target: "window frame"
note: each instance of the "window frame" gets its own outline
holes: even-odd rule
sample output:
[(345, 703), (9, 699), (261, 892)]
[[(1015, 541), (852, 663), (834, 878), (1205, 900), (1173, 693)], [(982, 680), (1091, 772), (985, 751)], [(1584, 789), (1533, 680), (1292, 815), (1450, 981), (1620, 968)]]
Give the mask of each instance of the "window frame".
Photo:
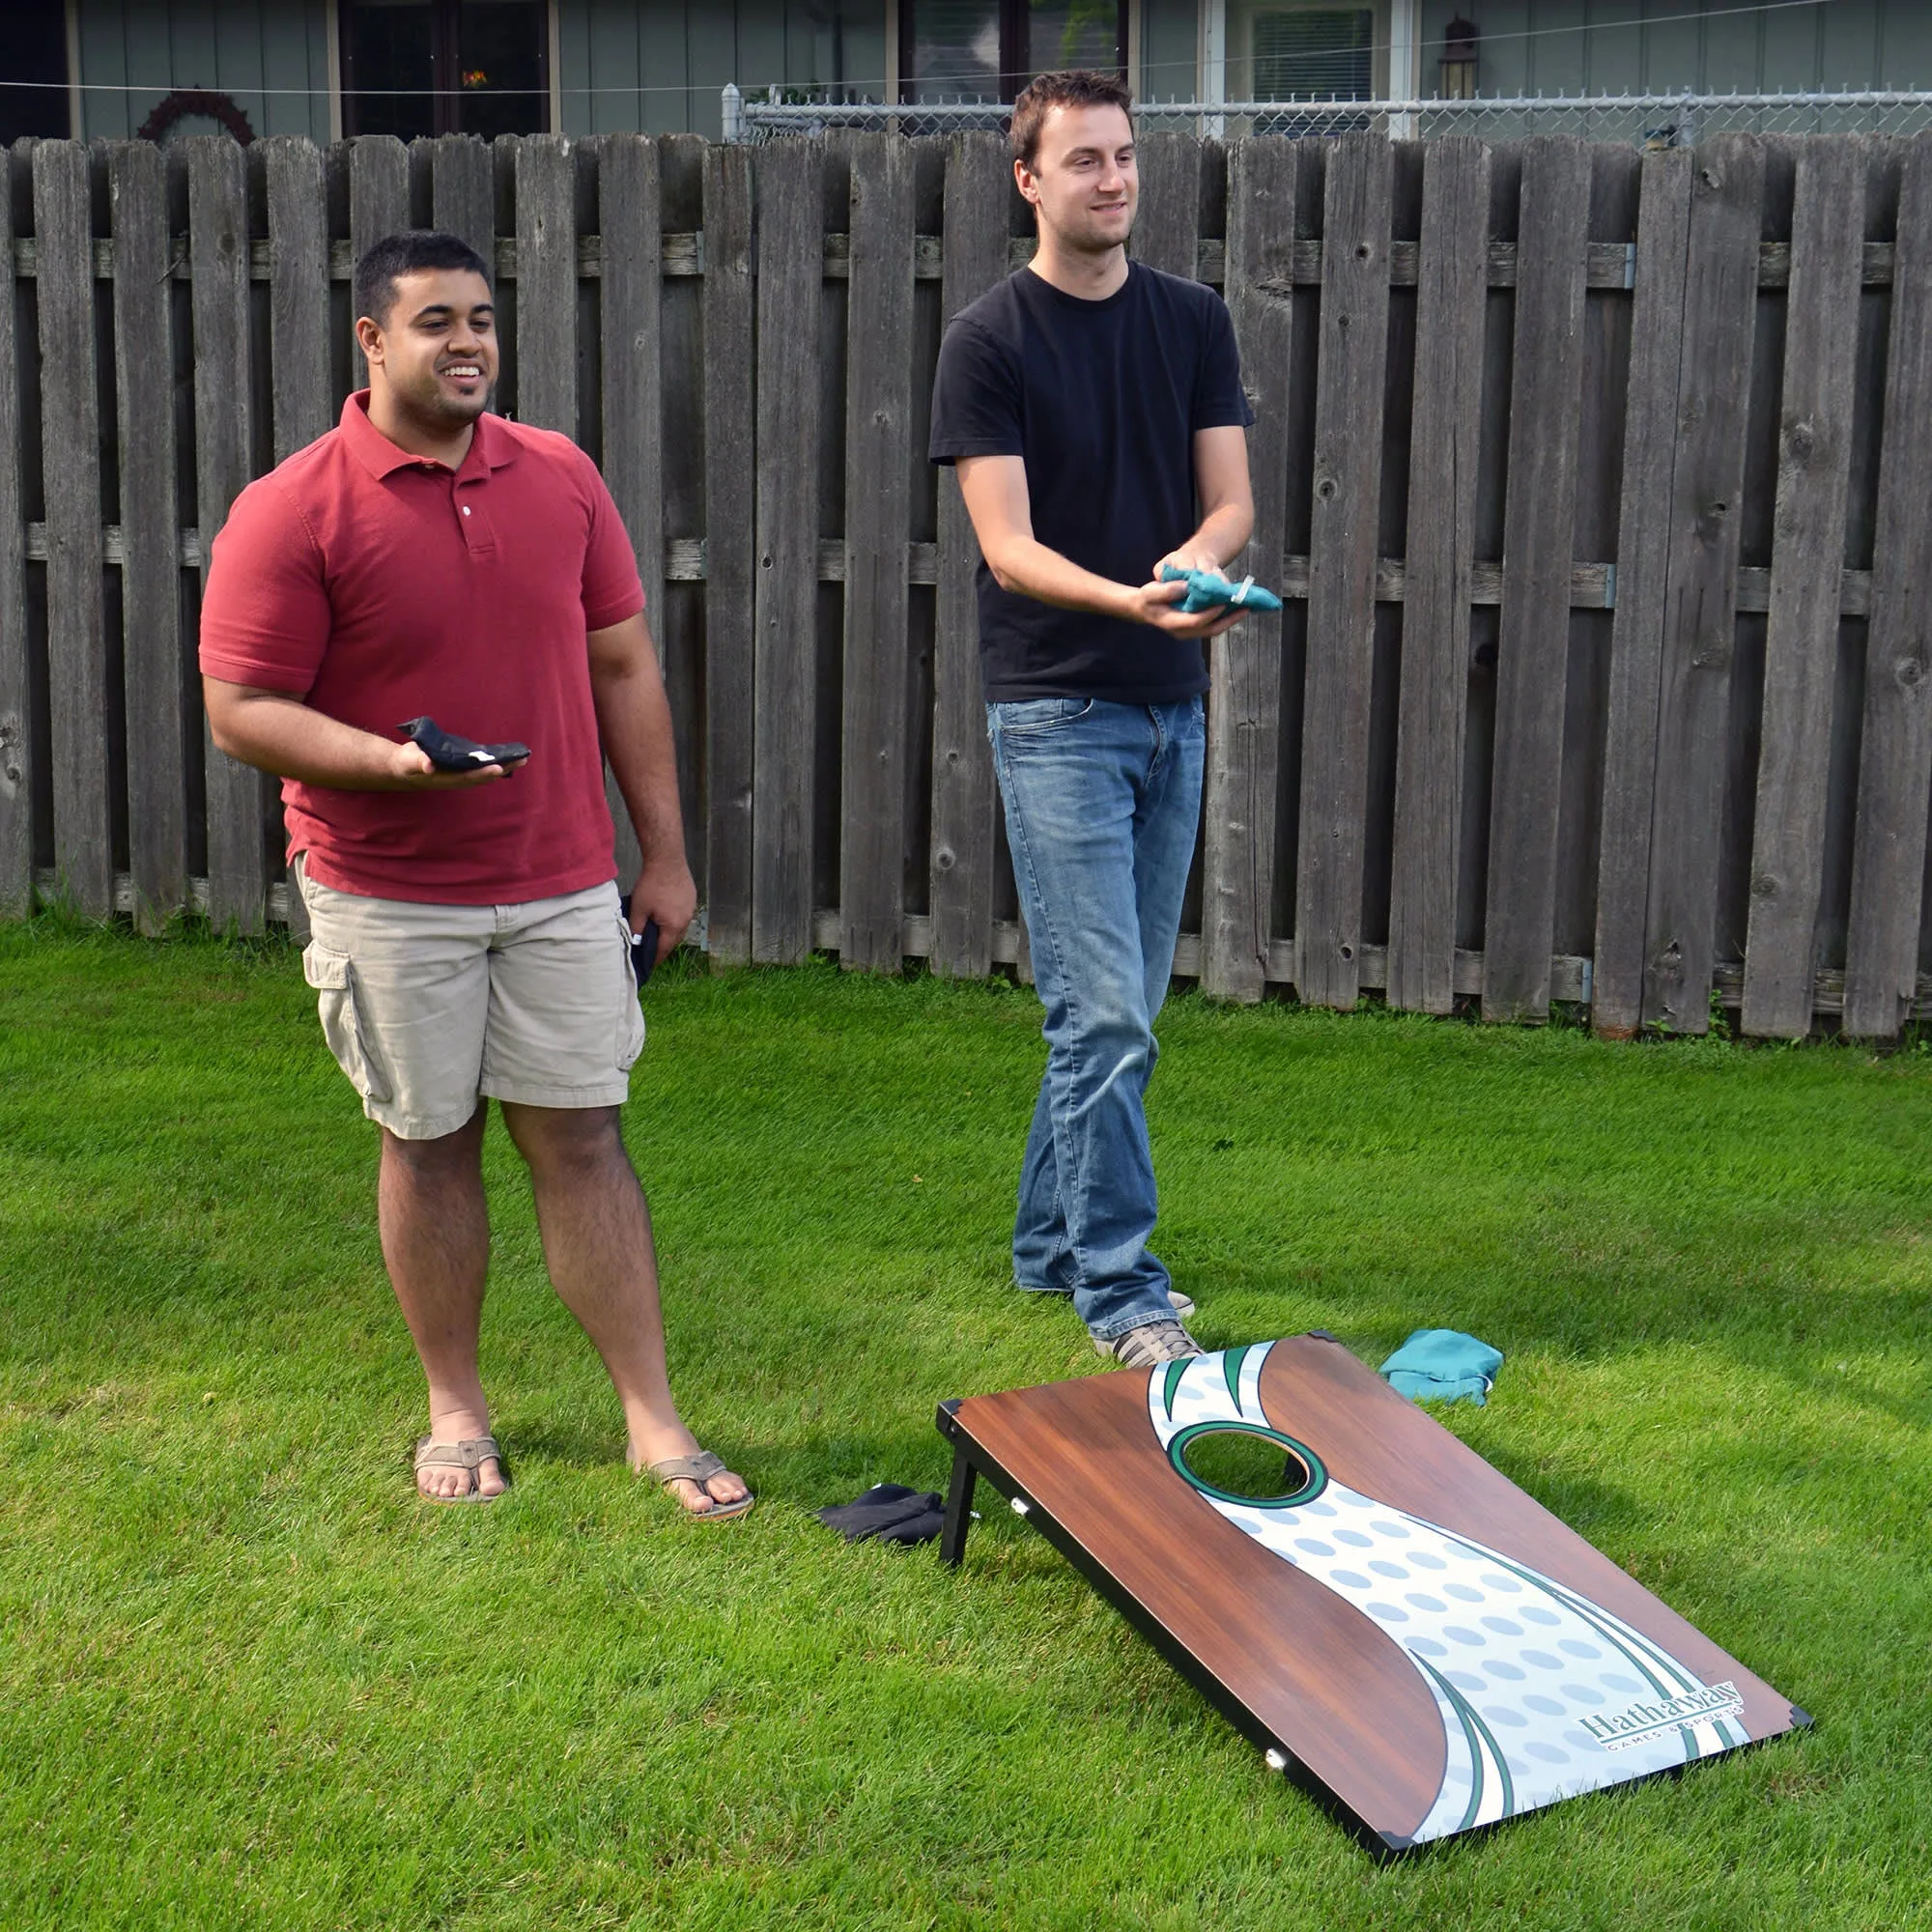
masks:
[[(1367, 13), (1372, 17), (1368, 92), (1352, 99), (1373, 100), (1387, 98), (1393, 11), (1388, 0), (1229, 0), (1225, 93), (1228, 99), (1259, 99), (1255, 78), (1254, 25), (1260, 15), (1336, 11)], [(1283, 101), (1284, 109), (1298, 104), (1321, 104)]]
[[(1009, 103), (1033, 73), (1031, 41), (1031, 8), (1028, 0), (991, 0), (999, 20), (1000, 43), (999, 100)], [(898, 0), (898, 71), (895, 90), (900, 101), (910, 100), (910, 90), (917, 84), (915, 19), (916, 0)], [(1116, 0), (1116, 70), (1124, 82), (1128, 76), (1130, 0)]]
[[(432, 136), (461, 132), (461, 50), (458, 33), (459, 0), (423, 0), (431, 14), (431, 77), (428, 91), (431, 99)], [(338, 93), (342, 135), (347, 138), (358, 136), (353, 28), (357, 0), (338, 0)], [(551, 43), (557, 0), (544, 0), (543, 30), (539, 41), (536, 92), (542, 103), (543, 127), (532, 131), (554, 132), (554, 104), (551, 81)], [(457, 84), (444, 85), (445, 75)]]

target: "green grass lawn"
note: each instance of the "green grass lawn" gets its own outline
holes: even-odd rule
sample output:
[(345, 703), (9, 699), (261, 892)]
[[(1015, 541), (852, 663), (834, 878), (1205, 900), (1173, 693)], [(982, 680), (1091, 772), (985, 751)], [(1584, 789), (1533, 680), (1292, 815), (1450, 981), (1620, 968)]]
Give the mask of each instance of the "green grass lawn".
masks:
[(1492, 1406), (1445, 1411), (1448, 1426), (1816, 1719), (1816, 1729), (1671, 1780), (1581, 1801), (1382, 1869), (1221, 1722), (1024, 1524), (990, 1511), (956, 1576), (923, 1551), (846, 1547), (809, 1515), (882, 1478), (943, 1487), (937, 1399), (1098, 1370), (1069, 1310), (1009, 1291), (1004, 1247), (1020, 1140), (1043, 1051), (1030, 991), (857, 980), (826, 968), (658, 980), (626, 1130), (657, 1215), (674, 1379), (692, 1421), (762, 1492), (745, 1523), (697, 1529), (623, 1470), (618, 1414), (598, 1362), (544, 1282), (527, 1193), (498, 1126), (488, 1147), (497, 1236), (484, 1361), (517, 1487), (488, 1510), (418, 1506), (407, 1472), (420, 1386), (372, 1232), (373, 1134), (327, 1054), (292, 951), (95, 934), (47, 921), (0, 928), (0, 1925), (1146, 1927), (1925, 1925), (1932, 1812), (1932, 1410), (1924, 1350), (1932, 1303), (1932, 1057), (1690, 1042), (1609, 1047), (1581, 1034), (1174, 1002), (1152, 1108), (1167, 1256), (1208, 1347), (1327, 1326), (1372, 1364), (1417, 1325), (1466, 1327), (1508, 1351)]

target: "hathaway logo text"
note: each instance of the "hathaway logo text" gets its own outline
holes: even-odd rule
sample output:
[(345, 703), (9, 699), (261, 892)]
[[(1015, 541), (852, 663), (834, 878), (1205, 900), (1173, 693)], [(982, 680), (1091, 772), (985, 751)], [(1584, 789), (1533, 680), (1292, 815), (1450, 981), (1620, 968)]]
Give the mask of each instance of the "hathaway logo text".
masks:
[(1584, 1717), (1580, 1725), (1605, 1749), (1616, 1750), (1632, 1747), (1678, 1726), (1741, 1715), (1743, 1702), (1734, 1683), (1728, 1682), (1692, 1691), (1634, 1704), (1619, 1712)]

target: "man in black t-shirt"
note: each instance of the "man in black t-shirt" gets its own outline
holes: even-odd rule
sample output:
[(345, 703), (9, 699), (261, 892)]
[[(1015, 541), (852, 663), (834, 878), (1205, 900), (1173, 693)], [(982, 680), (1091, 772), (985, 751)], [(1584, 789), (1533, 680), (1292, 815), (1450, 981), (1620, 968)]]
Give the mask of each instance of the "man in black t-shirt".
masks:
[(1069, 1294), (1101, 1352), (1141, 1368), (1200, 1352), (1177, 1316), (1192, 1309), (1148, 1246), (1157, 1207), (1143, 1100), (1157, 1050), (1151, 1027), (1166, 991), (1199, 821), (1204, 746), (1205, 639), (1238, 620), (1225, 611), (1184, 616), (1181, 584), (1159, 582), (1162, 566), (1221, 569), (1246, 545), (1253, 523), (1244, 429), (1250, 423), (1230, 315), (1211, 289), (1127, 261), (1138, 190), (1128, 93), (1111, 74), (1045, 73), (1021, 94), (1011, 118), (1016, 182), (1037, 215), (1035, 261), (952, 319), (942, 345), (932, 409), (931, 459), (953, 466), (983, 554), (977, 579), (988, 725), (1050, 1051), (1022, 1166), (1012, 1256), (1024, 1289)]

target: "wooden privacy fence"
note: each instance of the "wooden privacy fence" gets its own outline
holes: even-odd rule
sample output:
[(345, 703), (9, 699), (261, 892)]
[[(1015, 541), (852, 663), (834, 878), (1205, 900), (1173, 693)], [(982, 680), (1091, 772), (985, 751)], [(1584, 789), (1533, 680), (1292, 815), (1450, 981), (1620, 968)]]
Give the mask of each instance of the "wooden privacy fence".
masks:
[[(1827, 1013), (1860, 1036), (1891, 1037), (1925, 1000), (1932, 480), (1932, 151), (1927, 139), (1736, 137), (1648, 155), (1575, 142), (1208, 141), (1155, 133), (1142, 142), (1141, 259), (1224, 287), (1260, 419), (1252, 439), (1259, 525), (1246, 563), (1289, 604), (1215, 643), (1203, 842), (1178, 969), (1228, 998), (1291, 983), (1304, 1000), (1349, 1007), (1365, 988), (1428, 1012), (1471, 994), (1498, 1020), (1584, 1000), (1601, 1031), (1705, 1028), (1716, 990), (1755, 1035), (1799, 1036)], [(465, 235), (497, 267), (507, 412), (574, 434), (599, 460), (636, 541), (676, 715), (688, 832), (715, 957), (785, 962), (824, 946), (860, 969), (1027, 967), (979, 706), (971, 535), (954, 484), (923, 462), (930, 379), (942, 323), (1030, 250), (998, 138), (864, 135), (746, 148), (631, 136), (469, 142), (19, 144), (0, 214), (16, 300), (0, 306), (0, 896), (18, 905), (37, 889), (153, 923), (190, 902), (244, 931), (290, 917), (270, 788), (208, 747), (191, 667), (197, 592), (209, 540), (243, 482), (327, 428), (356, 373), (346, 285), (354, 254), (389, 229), (431, 222)]]

